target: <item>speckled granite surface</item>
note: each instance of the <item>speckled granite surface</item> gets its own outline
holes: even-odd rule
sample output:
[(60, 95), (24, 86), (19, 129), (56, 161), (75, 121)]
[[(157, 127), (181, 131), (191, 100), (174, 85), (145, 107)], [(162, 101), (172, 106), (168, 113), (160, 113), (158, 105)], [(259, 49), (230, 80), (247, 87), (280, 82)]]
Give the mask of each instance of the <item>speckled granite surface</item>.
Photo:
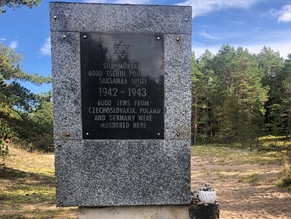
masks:
[[(70, 3), (51, 2), (50, 6), (53, 82), (54, 124), (57, 206), (115, 206), (138, 205), (181, 205), (190, 203), (190, 147), (191, 93), (191, 7), (165, 6), (126, 5)], [(89, 31), (107, 33), (160, 33), (164, 35), (164, 71), (165, 75), (164, 88), (165, 93), (164, 102), (164, 139), (154, 140), (109, 140), (84, 140), (82, 136), (80, 56), (80, 32), (91, 32)]]
[(146, 5), (130, 5), (108, 4), (97, 4), (75, 3), (53, 2), (50, 5), (50, 9), (51, 31), (65, 31), (80, 32), (85, 31), (108, 32), (143, 32), (150, 33), (154, 32), (163, 33), (184, 33), (191, 34), (192, 23), (191, 9), (190, 7), (168, 6), (162, 6), (154, 5), (150, 6)]

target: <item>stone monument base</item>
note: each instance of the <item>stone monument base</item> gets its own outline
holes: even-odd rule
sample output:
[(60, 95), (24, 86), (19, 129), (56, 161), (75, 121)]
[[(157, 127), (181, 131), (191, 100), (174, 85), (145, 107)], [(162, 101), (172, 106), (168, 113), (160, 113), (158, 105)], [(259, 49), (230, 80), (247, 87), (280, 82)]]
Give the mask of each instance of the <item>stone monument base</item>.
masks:
[(189, 212), (189, 205), (184, 205), (178, 206), (170, 205), (168, 206), (131, 206), (109, 207), (99, 207), (95, 208), (79, 207), (79, 219), (190, 219)]

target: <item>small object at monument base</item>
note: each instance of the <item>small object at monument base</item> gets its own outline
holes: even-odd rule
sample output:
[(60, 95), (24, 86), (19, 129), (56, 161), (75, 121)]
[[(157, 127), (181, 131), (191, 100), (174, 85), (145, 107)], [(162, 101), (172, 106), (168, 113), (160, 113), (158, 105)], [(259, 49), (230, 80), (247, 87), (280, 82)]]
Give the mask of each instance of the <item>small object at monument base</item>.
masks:
[(216, 200), (216, 192), (212, 187), (211, 188), (209, 183), (205, 183), (205, 185), (198, 190), (194, 190), (191, 194), (191, 202), (192, 204), (190, 205), (189, 210), (190, 219), (219, 219), (219, 212), (220, 214), (219, 205), (215, 200)]
[(219, 205), (217, 202), (213, 203), (209, 203), (209, 204), (199, 202), (197, 203), (192, 203), (190, 207), (189, 208), (189, 213), (190, 219), (219, 219), (219, 215), (220, 211), (219, 209)]
[(202, 188), (201, 186), (199, 193), (198, 191), (198, 196), (199, 200), (203, 203), (215, 203), (216, 197), (216, 191), (211, 187), (209, 183), (205, 183), (205, 184)]
[(201, 202), (204, 203), (214, 203), (216, 199), (216, 191), (199, 191), (198, 196)]

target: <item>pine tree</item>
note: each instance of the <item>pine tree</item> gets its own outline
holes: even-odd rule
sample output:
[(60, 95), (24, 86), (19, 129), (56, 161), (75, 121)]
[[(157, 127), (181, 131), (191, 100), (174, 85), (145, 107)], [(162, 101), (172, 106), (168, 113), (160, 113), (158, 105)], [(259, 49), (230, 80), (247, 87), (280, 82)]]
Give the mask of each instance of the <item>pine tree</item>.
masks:
[(49, 101), (51, 97), (48, 95), (39, 95), (31, 93), (28, 89), (20, 85), (19, 81), (28, 81), (35, 84), (50, 83), (51, 81), (51, 77), (47, 77), (25, 73), (21, 70), (20, 65), (22, 58), (20, 54), (15, 53), (13, 49), (9, 47), (6, 47), (0, 42), (0, 126), (1, 124), (0, 133), (0, 138), (9, 138), (13, 136), (24, 140), (31, 139), (31, 136), (36, 133), (29, 132), (28, 124), (31, 124), (33, 113), (36, 112), (43, 102)]
[(287, 138), (289, 134), (289, 141), (291, 141), (291, 53), (290, 55), (289, 53), (288, 58), (285, 62), (285, 66), (282, 72), (284, 73), (286, 77), (284, 81), (282, 83), (282, 97), (281, 95), (282, 104), (281, 106), (283, 114), (283, 120), (285, 124), (287, 130), (286, 135)]
[(20, 7), (23, 6), (27, 6), (29, 8), (33, 8), (31, 7), (38, 6), (40, 4), (41, 0), (1, 0), (0, 3), (0, 15), (7, 11), (4, 8), (4, 6), (15, 9)]
[(268, 99), (264, 106), (266, 112), (265, 115), (265, 124), (269, 131), (271, 131), (274, 133), (278, 133), (281, 125), (279, 121), (282, 113), (278, 109), (278, 105), (280, 106), (282, 102), (281, 98), (282, 90), (282, 83), (285, 77), (284, 73), (281, 71), (284, 67), (284, 60), (280, 56), (279, 52), (275, 52), (270, 48), (264, 47), (261, 51), (257, 56), (259, 64), (259, 68), (263, 70), (264, 75), (262, 79), (262, 85), (269, 89), (268, 94)]
[[(263, 105), (266, 100), (267, 94), (266, 96), (267, 89), (261, 86), (261, 80), (263, 75), (261, 70), (258, 68), (258, 64), (255, 56), (251, 54), (245, 49), (239, 46), (236, 50), (232, 47), (228, 45), (221, 46), (222, 47), (214, 58), (213, 67), (215, 75), (217, 75), (219, 81), (223, 89), (221, 94), (222, 106), (221, 111), (217, 113), (221, 115), (218, 119), (220, 136), (223, 141), (228, 143), (232, 143), (234, 139), (239, 139), (244, 144), (248, 141), (250, 148), (252, 140), (257, 136), (254, 126), (256, 126), (254, 118), (258, 114), (254, 111), (261, 111), (263, 115)], [(233, 109), (227, 110), (227, 106), (238, 110), (235, 116)], [(237, 127), (236, 128), (233, 124), (234, 119)]]
[(196, 144), (198, 140), (201, 142), (207, 143), (210, 138), (212, 130), (211, 121), (210, 123), (211, 105), (210, 99), (211, 97), (211, 86), (213, 85), (214, 81), (213, 71), (211, 69), (211, 61), (213, 56), (207, 49), (205, 52), (199, 59), (195, 59), (194, 53), (192, 56), (192, 97), (193, 101), (192, 102), (192, 120), (193, 126), (192, 130), (193, 136), (193, 143)]

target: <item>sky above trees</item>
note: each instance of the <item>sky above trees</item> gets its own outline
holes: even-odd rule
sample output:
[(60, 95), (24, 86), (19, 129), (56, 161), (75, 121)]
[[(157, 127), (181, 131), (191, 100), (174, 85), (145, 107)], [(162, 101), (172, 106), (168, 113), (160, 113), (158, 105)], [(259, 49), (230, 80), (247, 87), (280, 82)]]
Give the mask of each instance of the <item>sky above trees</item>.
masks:
[[(235, 47), (241, 46), (248, 49), (251, 53), (259, 53), (264, 46), (270, 47), (275, 51), (279, 51), (282, 57), (286, 58), (288, 53), (291, 53), (291, 0), (281, 0), (279, 1), (269, 0), (183, 0), (83, 0), (62, 0), (66, 2), (82, 2), (145, 4), (174, 5), (192, 5), (193, 21), (192, 48), (198, 58), (207, 49), (215, 54), (220, 49), (223, 44), (228, 44)], [(31, 73), (37, 73), (46, 76), (51, 74), (50, 36), (49, 23), (49, 0), (43, 0), (37, 8), (29, 9), (26, 7), (17, 8), (16, 10), (6, 8), (6, 12), (0, 15), (0, 41), (6, 46), (10, 46), (18, 53), (22, 53), (24, 59), (21, 66), (24, 72)], [(52, 85), (43, 85), (39, 88), (28, 83), (24, 85), (34, 92), (48, 91)]]

